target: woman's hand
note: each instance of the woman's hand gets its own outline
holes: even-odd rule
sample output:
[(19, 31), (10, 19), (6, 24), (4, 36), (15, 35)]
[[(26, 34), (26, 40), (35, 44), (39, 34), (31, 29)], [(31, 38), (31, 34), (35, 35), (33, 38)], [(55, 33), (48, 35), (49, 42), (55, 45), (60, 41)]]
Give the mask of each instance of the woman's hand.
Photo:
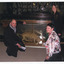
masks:
[(58, 36), (61, 36), (60, 32), (59, 34), (58, 32)]
[(49, 58), (49, 56), (46, 56), (46, 60), (50, 59)]

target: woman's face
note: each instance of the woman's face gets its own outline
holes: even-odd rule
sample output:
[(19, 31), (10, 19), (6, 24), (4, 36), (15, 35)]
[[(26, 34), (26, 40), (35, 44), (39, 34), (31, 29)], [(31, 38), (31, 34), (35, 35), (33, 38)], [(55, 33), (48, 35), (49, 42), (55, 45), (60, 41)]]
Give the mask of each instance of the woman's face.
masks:
[(46, 27), (46, 32), (50, 34), (53, 30), (55, 28), (52, 28), (49, 26)]
[(54, 4), (52, 7), (52, 11), (55, 12), (56, 12), (56, 6)]

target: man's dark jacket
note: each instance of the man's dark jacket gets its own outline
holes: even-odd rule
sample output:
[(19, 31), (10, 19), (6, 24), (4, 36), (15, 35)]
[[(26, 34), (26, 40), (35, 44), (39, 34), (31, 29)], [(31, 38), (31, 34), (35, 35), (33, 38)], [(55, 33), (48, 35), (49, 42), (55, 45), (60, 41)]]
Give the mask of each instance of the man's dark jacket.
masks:
[(18, 46), (15, 44), (19, 43), (21, 46), (25, 46), (22, 41), (16, 34), (13, 29), (12, 29), (8, 26), (4, 31), (4, 43), (7, 47), (7, 51), (6, 49), (7, 54), (9, 54), (10, 56), (10, 54), (14, 56), (17, 56)]

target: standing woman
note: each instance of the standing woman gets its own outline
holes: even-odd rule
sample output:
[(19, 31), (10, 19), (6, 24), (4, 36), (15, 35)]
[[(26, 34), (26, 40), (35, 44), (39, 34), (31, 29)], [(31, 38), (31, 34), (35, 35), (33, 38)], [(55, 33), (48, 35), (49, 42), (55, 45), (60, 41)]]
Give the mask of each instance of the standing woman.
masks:
[(60, 13), (60, 11), (57, 5), (54, 4), (52, 7), (52, 22), (55, 26), (55, 28), (54, 28), (59, 37), (61, 38), (62, 34), (62, 29), (61, 29), (63, 25), (62, 21), (62, 17)]
[(47, 40), (45, 45), (46, 49), (46, 53), (47, 55), (45, 61), (60, 61), (61, 59), (61, 54), (60, 56), (61, 49), (60, 44), (60, 40), (57, 34), (54, 30), (54, 25), (52, 23), (48, 23), (50, 24), (47, 24), (46, 30), (49, 35), (49, 36)]

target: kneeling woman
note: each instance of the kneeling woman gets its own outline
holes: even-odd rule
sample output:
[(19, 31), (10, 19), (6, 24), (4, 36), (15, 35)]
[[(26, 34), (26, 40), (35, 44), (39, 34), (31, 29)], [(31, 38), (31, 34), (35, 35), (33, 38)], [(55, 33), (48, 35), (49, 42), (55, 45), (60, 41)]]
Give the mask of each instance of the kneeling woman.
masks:
[(45, 61), (60, 61), (61, 59), (61, 54), (60, 56), (61, 49), (60, 44), (60, 40), (57, 34), (54, 30), (54, 25), (52, 23), (48, 23), (50, 24), (47, 24), (46, 30), (49, 35), (49, 36), (47, 40), (45, 45), (46, 49), (46, 53), (47, 55)]

